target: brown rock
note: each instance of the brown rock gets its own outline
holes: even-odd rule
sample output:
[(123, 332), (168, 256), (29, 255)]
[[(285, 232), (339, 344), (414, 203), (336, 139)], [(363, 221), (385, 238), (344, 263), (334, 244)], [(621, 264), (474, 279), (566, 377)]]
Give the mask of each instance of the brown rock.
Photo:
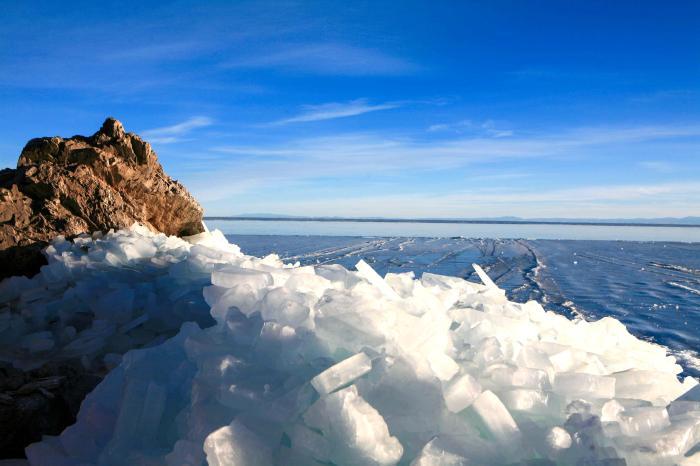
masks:
[(21, 153), (16, 169), (0, 170), (0, 279), (14, 275), (34, 275), (45, 261), (40, 252), (57, 235), (71, 237), (84, 233), (129, 227), (137, 221), (154, 231), (183, 236), (202, 232), (203, 209), (183, 186), (165, 173), (149, 143), (132, 133), (126, 133), (121, 123), (116, 119), (108, 118), (99, 131), (90, 137), (76, 136), (69, 139), (48, 137), (30, 140)]

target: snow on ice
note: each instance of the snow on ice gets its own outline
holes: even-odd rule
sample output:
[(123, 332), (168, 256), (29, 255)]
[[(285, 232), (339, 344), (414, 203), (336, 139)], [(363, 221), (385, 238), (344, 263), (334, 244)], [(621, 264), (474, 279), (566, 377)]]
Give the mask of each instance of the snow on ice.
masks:
[[(12, 304), (0, 312), (1, 356), (27, 368), (53, 357), (83, 357), (86, 362), (118, 363), (118, 355), (129, 349), (118, 364), (83, 402), (77, 422), (58, 436), (46, 437), (26, 450), (33, 465), (136, 464), (211, 465), (497, 465), (501, 464), (644, 465), (699, 464), (694, 448), (700, 438), (700, 400), (694, 379), (678, 380), (681, 369), (663, 347), (634, 338), (615, 318), (586, 322), (547, 312), (536, 302), (514, 303), (478, 268), (485, 285), (427, 273), (417, 280), (412, 273), (379, 276), (363, 261), (354, 272), (337, 265), (305, 266), (284, 264), (274, 255), (261, 258), (245, 256), (216, 230), (182, 240), (135, 228), (69, 242), (59, 238), (48, 250), (50, 262), (34, 280), (14, 278), (0, 285), (1, 300)], [(207, 323), (199, 297), (203, 296), (216, 325), (202, 329)], [(157, 339), (163, 330), (182, 325), (178, 334), (162, 342)]]

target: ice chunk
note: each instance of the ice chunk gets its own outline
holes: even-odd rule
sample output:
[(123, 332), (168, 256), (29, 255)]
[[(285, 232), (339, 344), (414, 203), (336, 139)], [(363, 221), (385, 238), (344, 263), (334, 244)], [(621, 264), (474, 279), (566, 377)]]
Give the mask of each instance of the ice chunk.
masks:
[(251, 289), (256, 290), (269, 286), (273, 284), (273, 279), (270, 273), (265, 272), (253, 269), (231, 266), (226, 266), (213, 272), (211, 280), (213, 285), (230, 288), (235, 286), (248, 285)]
[(211, 466), (258, 466), (272, 464), (272, 451), (261, 439), (238, 420), (213, 432), (207, 437), (204, 443), (204, 450), (206, 454), (207, 463)]
[(105, 294), (98, 298), (96, 302), (91, 307), (97, 319), (107, 320), (122, 324), (128, 322), (132, 315), (135, 297), (134, 291), (129, 286), (120, 286), (115, 290)]
[(331, 460), (336, 463), (343, 464), (392, 465), (397, 463), (403, 454), (403, 448), (397, 439), (391, 435), (384, 419), (376, 410), (359, 395), (355, 386), (351, 386), (333, 393), (317, 401), (307, 413), (305, 420), (311, 427), (318, 428), (329, 441), (331, 446)]
[(528, 368), (517, 368), (506, 366), (493, 368), (490, 372), (492, 380), (499, 386), (509, 387), (507, 386), (540, 389), (549, 388), (549, 382), (547, 373), (545, 371)]
[(322, 395), (326, 395), (351, 382), (365, 374), (371, 370), (372, 366), (370, 358), (365, 353), (361, 352), (342, 361), (327, 369), (312, 379), (311, 383), (318, 393)]
[(550, 449), (555, 450), (561, 450), (568, 449), (572, 444), (572, 439), (570, 435), (566, 430), (559, 426), (555, 426), (550, 429), (547, 433), (546, 438), (547, 445)]
[(330, 451), (328, 441), (321, 435), (315, 431), (305, 426), (296, 423), (291, 430), (289, 435), (293, 449), (298, 450), (310, 456), (316, 460), (322, 462), (327, 462), (330, 457)]
[(510, 410), (521, 411), (527, 411), (535, 413), (547, 413), (548, 407), (549, 395), (541, 390), (529, 389), (514, 389), (503, 392), (502, 397), (503, 402)]
[(617, 386), (617, 395), (622, 398), (631, 398), (647, 400), (664, 405), (674, 400), (680, 396), (685, 392), (685, 388), (674, 373), (645, 370), (629, 370), (614, 374)]
[(646, 435), (658, 431), (671, 425), (668, 414), (667, 409), (663, 407), (642, 407), (625, 410), (618, 414), (619, 423), (622, 434), (629, 436), (635, 436)]
[(612, 377), (599, 376), (585, 373), (578, 373), (566, 372), (556, 374), (553, 386), (556, 391), (564, 395), (570, 399), (580, 398), (587, 399), (608, 399), (615, 397), (615, 387), (616, 379)]
[(396, 300), (400, 299), (399, 295), (389, 286), (383, 278), (376, 273), (372, 267), (367, 264), (364, 260), (360, 260), (355, 266), (359, 274), (378, 289), (386, 298)]
[(513, 418), (501, 401), (492, 391), (486, 390), (474, 401), (472, 406), (481, 419), (488, 430), (499, 443), (506, 445), (512, 448), (516, 448), (521, 439), (521, 434), (519, 429)]
[(615, 422), (619, 421), (619, 415), (623, 412), (625, 408), (619, 401), (615, 400), (611, 400), (602, 405), (600, 420), (603, 422)]
[(469, 374), (458, 376), (448, 384), (443, 390), (445, 403), (449, 411), (456, 413), (461, 411), (469, 406), (478, 398), (481, 393), (481, 387), (477, 380)]
[(418, 456), (411, 462), (410, 466), (467, 466), (471, 463), (468, 459), (444, 449), (442, 447), (439, 443), (437, 438), (433, 439), (425, 445)]
[(472, 264), (472, 266), (481, 280), (484, 285), (488, 288), (498, 289), (497, 285), (493, 282), (483, 269), (477, 264)]
[(285, 287), (280, 287), (272, 290), (267, 293), (261, 304), (261, 311), (262, 317), (266, 320), (274, 320), (285, 325), (298, 326), (304, 323), (309, 316), (311, 309), (311, 305), (317, 300), (310, 296), (304, 293), (294, 292)]
[(453, 378), (459, 371), (459, 365), (452, 358), (440, 351), (436, 351), (428, 356), (428, 362), (432, 370), (436, 377), (443, 381), (447, 381)]

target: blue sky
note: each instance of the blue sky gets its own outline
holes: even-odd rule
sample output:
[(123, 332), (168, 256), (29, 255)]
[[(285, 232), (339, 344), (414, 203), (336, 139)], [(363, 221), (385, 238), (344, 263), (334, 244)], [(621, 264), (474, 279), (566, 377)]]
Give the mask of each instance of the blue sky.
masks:
[(203, 204), (208, 215), (251, 213), (407, 217), (473, 217), (514, 215), (526, 217), (650, 217), (700, 215), (700, 2), (588, 1), (262, 2), (4, 2), (0, 40), (0, 163), (13, 167), (24, 143), (33, 136), (91, 134), (109, 114), (152, 142), (167, 172), (184, 183)]

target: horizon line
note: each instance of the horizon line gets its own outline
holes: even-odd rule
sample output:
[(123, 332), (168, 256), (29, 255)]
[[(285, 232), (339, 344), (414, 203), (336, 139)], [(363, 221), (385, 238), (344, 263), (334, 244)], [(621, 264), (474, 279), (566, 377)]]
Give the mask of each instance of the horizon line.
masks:
[(202, 220), (225, 221), (231, 220), (248, 221), (282, 221), (321, 222), (390, 223), (424, 223), (447, 224), (514, 224), (592, 226), (623, 226), (646, 227), (681, 227), (700, 228), (700, 224), (660, 223), (627, 222), (594, 220), (590, 221), (580, 220), (564, 220), (560, 221), (552, 220), (526, 220), (468, 219), (439, 219), (421, 218), (349, 217), (320, 217), (306, 216), (296, 217), (292, 216), (282, 217), (248, 216), (205, 216)]

